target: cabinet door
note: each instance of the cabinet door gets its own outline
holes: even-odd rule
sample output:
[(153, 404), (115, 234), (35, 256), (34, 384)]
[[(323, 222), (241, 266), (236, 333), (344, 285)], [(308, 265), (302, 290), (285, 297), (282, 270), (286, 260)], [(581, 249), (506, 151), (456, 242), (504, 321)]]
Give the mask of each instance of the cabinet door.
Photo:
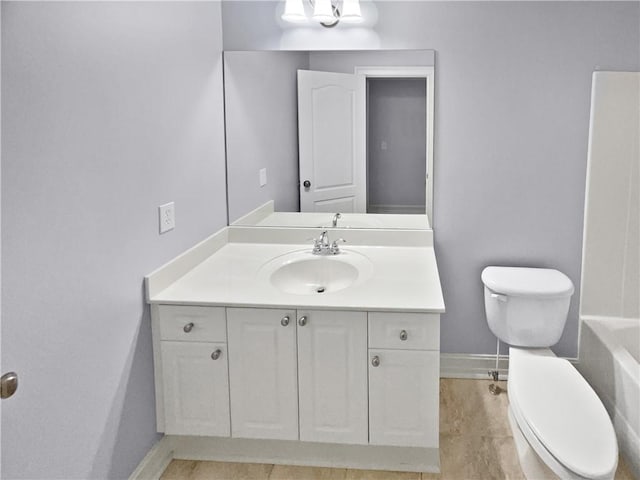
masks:
[(225, 343), (208, 343), (161, 341), (161, 348), (165, 410), (165, 433), (183, 435), (229, 436), (230, 432), (228, 373), (226, 347)]
[(232, 437), (293, 440), (298, 440), (298, 415), (295, 311), (245, 308), (227, 308), (232, 433)]
[(300, 440), (322, 442), (366, 444), (368, 439), (367, 385), (367, 321), (365, 312), (305, 311), (298, 311), (298, 366), (300, 418)]
[(439, 352), (434, 351), (369, 350), (369, 439), (371, 444), (380, 445), (426, 447), (438, 447), (439, 419)]

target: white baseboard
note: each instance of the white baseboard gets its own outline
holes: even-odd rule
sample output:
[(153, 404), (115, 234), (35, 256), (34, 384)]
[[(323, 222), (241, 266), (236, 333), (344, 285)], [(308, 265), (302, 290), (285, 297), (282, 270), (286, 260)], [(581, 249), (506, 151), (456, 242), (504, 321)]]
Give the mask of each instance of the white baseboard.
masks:
[(173, 454), (175, 459), (236, 462), (245, 463), (262, 463), (286, 465), (397, 471), (439, 473), (439, 448), (396, 447), (369, 445), (353, 445), (294, 441), (182, 436), (168, 436), (172, 444)]
[(163, 436), (151, 449), (143, 459), (138, 466), (130, 476), (128, 480), (158, 480), (174, 457), (173, 453), (173, 448), (171, 443), (166, 436)]
[[(489, 371), (495, 370), (496, 359), (495, 355), (478, 354), (450, 354), (442, 353), (440, 357), (440, 378), (447, 378), (487, 379), (491, 379), (488, 374)], [(499, 380), (506, 380), (508, 369), (508, 355), (500, 355), (498, 366), (499, 376)]]
[[(496, 365), (496, 359), (495, 355), (483, 354), (453, 354), (441, 353), (440, 360), (440, 378), (484, 379), (491, 379), (487, 372), (495, 370)], [(500, 355), (498, 364), (499, 380), (508, 380), (509, 355)], [(579, 363), (576, 358), (565, 358), (575, 366)]]
[(390, 471), (423, 472), (439, 473), (439, 448), (392, 447), (369, 445), (349, 445), (293, 441), (244, 439), (169, 435), (164, 437), (152, 448), (129, 478), (129, 480), (158, 480), (172, 459), (204, 461), (214, 461), (248, 463), (260, 463), (301, 466), (311, 466), (333, 468), (347, 468)]

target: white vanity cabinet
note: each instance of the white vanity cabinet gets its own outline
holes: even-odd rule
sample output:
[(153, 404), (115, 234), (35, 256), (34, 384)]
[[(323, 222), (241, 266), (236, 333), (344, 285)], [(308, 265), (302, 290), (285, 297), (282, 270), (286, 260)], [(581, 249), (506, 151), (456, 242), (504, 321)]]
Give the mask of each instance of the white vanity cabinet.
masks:
[(424, 447), (437, 447), (439, 434), (439, 315), (408, 313), (388, 313), (370, 312), (369, 318), (369, 443), (373, 445)]
[(224, 308), (201, 307), (161, 306), (158, 310), (158, 322), (162, 379), (162, 388), (164, 419), (164, 432), (168, 434), (214, 436), (229, 436), (230, 432), (228, 372), (226, 345), (226, 321)]
[(418, 447), (438, 451), (439, 387), (439, 314), (272, 308), (180, 306), (159, 305), (154, 311), (154, 346), (156, 358), (159, 430), (169, 434), (271, 440), (295, 440), (357, 446)]
[(256, 308), (227, 308), (232, 432), (232, 437), (295, 440), (321, 442), (367, 444), (368, 438), (366, 350), (367, 352), (367, 329), (366, 312), (260, 309)]
[(232, 436), (238, 438), (255, 438), (289, 440), (298, 440), (298, 393), (296, 330), (296, 311), (249, 308), (227, 308), (228, 326), (231, 414), (232, 426)]
[(367, 385), (367, 369), (366, 365), (367, 345), (367, 319), (366, 312), (318, 311), (298, 310), (297, 315), (300, 420), (300, 440), (308, 441), (353, 444), (368, 444)]

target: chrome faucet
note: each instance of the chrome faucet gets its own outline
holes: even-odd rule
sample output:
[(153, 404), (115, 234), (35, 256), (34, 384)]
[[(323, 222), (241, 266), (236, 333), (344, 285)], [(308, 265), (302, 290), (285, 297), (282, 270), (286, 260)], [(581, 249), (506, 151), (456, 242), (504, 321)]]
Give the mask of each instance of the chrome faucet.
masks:
[(335, 228), (337, 227), (338, 219), (342, 218), (341, 217), (341, 213), (336, 213), (333, 217), (332, 223), (332, 227)]
[(343, 238), (330, 242), (328, 233), (325, 229), (321, 234), (319, 238), (314, 239), (314, 246), (311, 254), (318, 255), (336, 255), (340, 253), (338, 242), (347, 242)]

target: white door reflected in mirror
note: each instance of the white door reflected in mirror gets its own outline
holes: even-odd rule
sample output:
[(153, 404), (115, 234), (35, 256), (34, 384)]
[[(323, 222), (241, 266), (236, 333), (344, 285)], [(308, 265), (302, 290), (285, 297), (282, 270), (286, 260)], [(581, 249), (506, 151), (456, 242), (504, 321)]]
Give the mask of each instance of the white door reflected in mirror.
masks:
[[(307, 215), (339, 212), (373, 218), (371, 222), (358, 218), (341, 226), (356, 228), (431, 228), (433, 186), (434, 72), (435, 52), (431, 50), (363, 50), (357, 51), (250, 51), (224, 52), (225, 114), (227, 173), (228, 218), (230, 224), (265, 226), (303, 226), (318, 220)], [(298, 71), (316, 81), (305, 94), (304, 77), (298, 92)], [(256, 181), (261, 169), (268, 169), (269, 177), (266, 185)], [(328, 226), (323, 219), (319, 225)]]
[(300, 212), (333, 212), (366, 213), (366, 103), (365, 76), (326, 72), (298, 70), (298, 118), (299, 140), (300, 202)]

